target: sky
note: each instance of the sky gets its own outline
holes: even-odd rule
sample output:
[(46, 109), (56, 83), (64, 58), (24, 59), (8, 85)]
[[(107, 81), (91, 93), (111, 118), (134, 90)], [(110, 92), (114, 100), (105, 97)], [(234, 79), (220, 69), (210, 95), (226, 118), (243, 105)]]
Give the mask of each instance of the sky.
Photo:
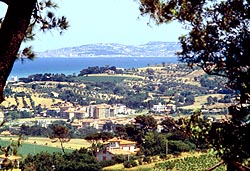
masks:
[[(59, 16), (63, 15), (67, 17), (70, 27), (61, 35), (56, 31), (51, 31), (44, 33), (38, 32), (35, 40), (24, 45), (27, 46), (32, 45), (34, 51), (41, 52), (46, 50), (77, 46), (98, 43), (117, 43), (131, 45), (137, 45), (144, 44), (150, 41), (157, 41), (176, 42), (178, 41), (178, 37), (186, 32), (179, 23), (175, 22), (158, 26), (155, 25), (154, 21), (149, 19), (149, 17), (144, 17), (140, 16), (138, 1), (130, 0), (57, 0), (59, 7), (55, 12)], [(0, 7), (0, 16), (2, 16), (6, 7), (1, 2)], [(151, 26), (146, 25), (149, 21)]]

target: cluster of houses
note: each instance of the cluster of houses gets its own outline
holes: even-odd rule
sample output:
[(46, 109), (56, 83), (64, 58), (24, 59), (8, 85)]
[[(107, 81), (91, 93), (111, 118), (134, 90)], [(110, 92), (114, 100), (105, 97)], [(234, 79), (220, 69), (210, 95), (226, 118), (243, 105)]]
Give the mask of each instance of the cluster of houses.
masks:
[(134, 114), (135, 110), (130, 109), (128, 108), (124, 105), (119, 104), (115, 105), (101, 104), (85, 106), (75, 106), (71, 103), (64, 102), (66, 103), (59, 103), (54, 105), (46, 111), (47, 112), (42, 115), (45, 116), (51, 112), (55, 112), (60, 114), (60, 118), (65, 119), (73, 119), (71, 118), (78, 119), (84, 119), (88, 118), (99, 119), (110, 118), (115, 117), (119, 114), (123, 114), (127, 115)]
[[(113, 105), (103, 104), (84, 106), (78, 107), (74, 107), (73, 104), (69, 103), (62, 103), (64, 104), (60, 104), (59, 108), (57, 107), (51, 108), (47, 111), (51, 110), (55, 110), (60, 113), (60, 117), (64, 119), (73, 119), (71, 118), (78, 119), (90, 118), (97, 119), (101, 119), (108, 118), (117, 117), (118, 114), (123, 114), (127, 115), (134, 114), (135, 110), (127, 108), (125, 105), (119, 104)], [(172, 110), (176, 111), (176, 109), (175, 105), (164, 105), (160, 103), (157, 105), (152, 105), (154, 106), (150, 110), (156, 113), (168, 113)]]

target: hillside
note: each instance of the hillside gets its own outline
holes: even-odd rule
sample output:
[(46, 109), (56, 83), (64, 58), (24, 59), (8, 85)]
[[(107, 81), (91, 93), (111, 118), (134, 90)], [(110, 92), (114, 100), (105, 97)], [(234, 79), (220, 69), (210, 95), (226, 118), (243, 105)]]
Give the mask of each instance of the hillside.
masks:
[(179, 49), (180, 51), (180, 46), (178, 43), (174, 42), (148, 42), (148, 43), (140, 45), (126, 45), (114, 43), (108, 43), (90, 44), (74, 47), (67, 47), (53, 50), (49, 50), (44, 52), (36, 52), (37, 56), (42, 57), (97, 57), (176, 57), (176, 53)]

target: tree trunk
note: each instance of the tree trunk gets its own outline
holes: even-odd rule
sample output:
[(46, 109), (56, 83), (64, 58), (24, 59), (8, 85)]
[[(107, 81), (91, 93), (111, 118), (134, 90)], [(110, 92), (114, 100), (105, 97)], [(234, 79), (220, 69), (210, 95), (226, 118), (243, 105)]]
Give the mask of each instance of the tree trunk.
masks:
[(8, 9), (3, 22), (0, 29), (0, 103), (4, 101), (4, 95), (3, 91), (8, 77), (11, 71), (15, 61), (16, 60), (18, 51), (25, 36), (26, 31), (30, 23), (30, 18), (31, 20), (32, 13), (35, 8), (37, 0), (9, 0), (8, 5)]
[(64, 154), (65, 154), (65, 150), (63, 144), (63, 140), (60, 138), (58, 138), (60, 142), (61, 146), (61, 148)]

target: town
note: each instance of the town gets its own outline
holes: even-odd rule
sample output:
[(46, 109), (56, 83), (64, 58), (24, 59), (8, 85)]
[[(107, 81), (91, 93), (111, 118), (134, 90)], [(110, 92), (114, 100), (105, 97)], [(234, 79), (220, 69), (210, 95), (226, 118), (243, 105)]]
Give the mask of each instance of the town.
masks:
[(182, 115), (191, 114), (194, 107), (202, 109), (204, 114), (210, 114), (210, 116), (223, 115), (227, 113), (227, 106), (233, 101), (225, 88), (224, 89), (223, 81), (206, 76), (201, 70), (197, 71), (193, 71), (189, 69), (183, 64), (167, 64), (163, 63), (155, 66), (150, 66), (143, 68), (134, 68), (125, 70), (114, 67), (91, 67), (82, 70), (78, 76), (67, 76), (63, 74), (39, 74), (30, 76), (27, 78), (12, 78), (6, 86), (6, 100), (1, 106), (3, 112), (1, 117), (11, 121), (15, 119), (28, 118), (37, 118), (39, 124), (44, 127), (52, 122), (51, 118), (69, 120), (74, 128), (81, 128), (92, 127), (102, 132), (103, 125), (107, 122), (111, 122), (124, 125), (130, 122), (133, 116), (144, 114), (149, 114), (163, 118), (167, 115), (175, 116)]

